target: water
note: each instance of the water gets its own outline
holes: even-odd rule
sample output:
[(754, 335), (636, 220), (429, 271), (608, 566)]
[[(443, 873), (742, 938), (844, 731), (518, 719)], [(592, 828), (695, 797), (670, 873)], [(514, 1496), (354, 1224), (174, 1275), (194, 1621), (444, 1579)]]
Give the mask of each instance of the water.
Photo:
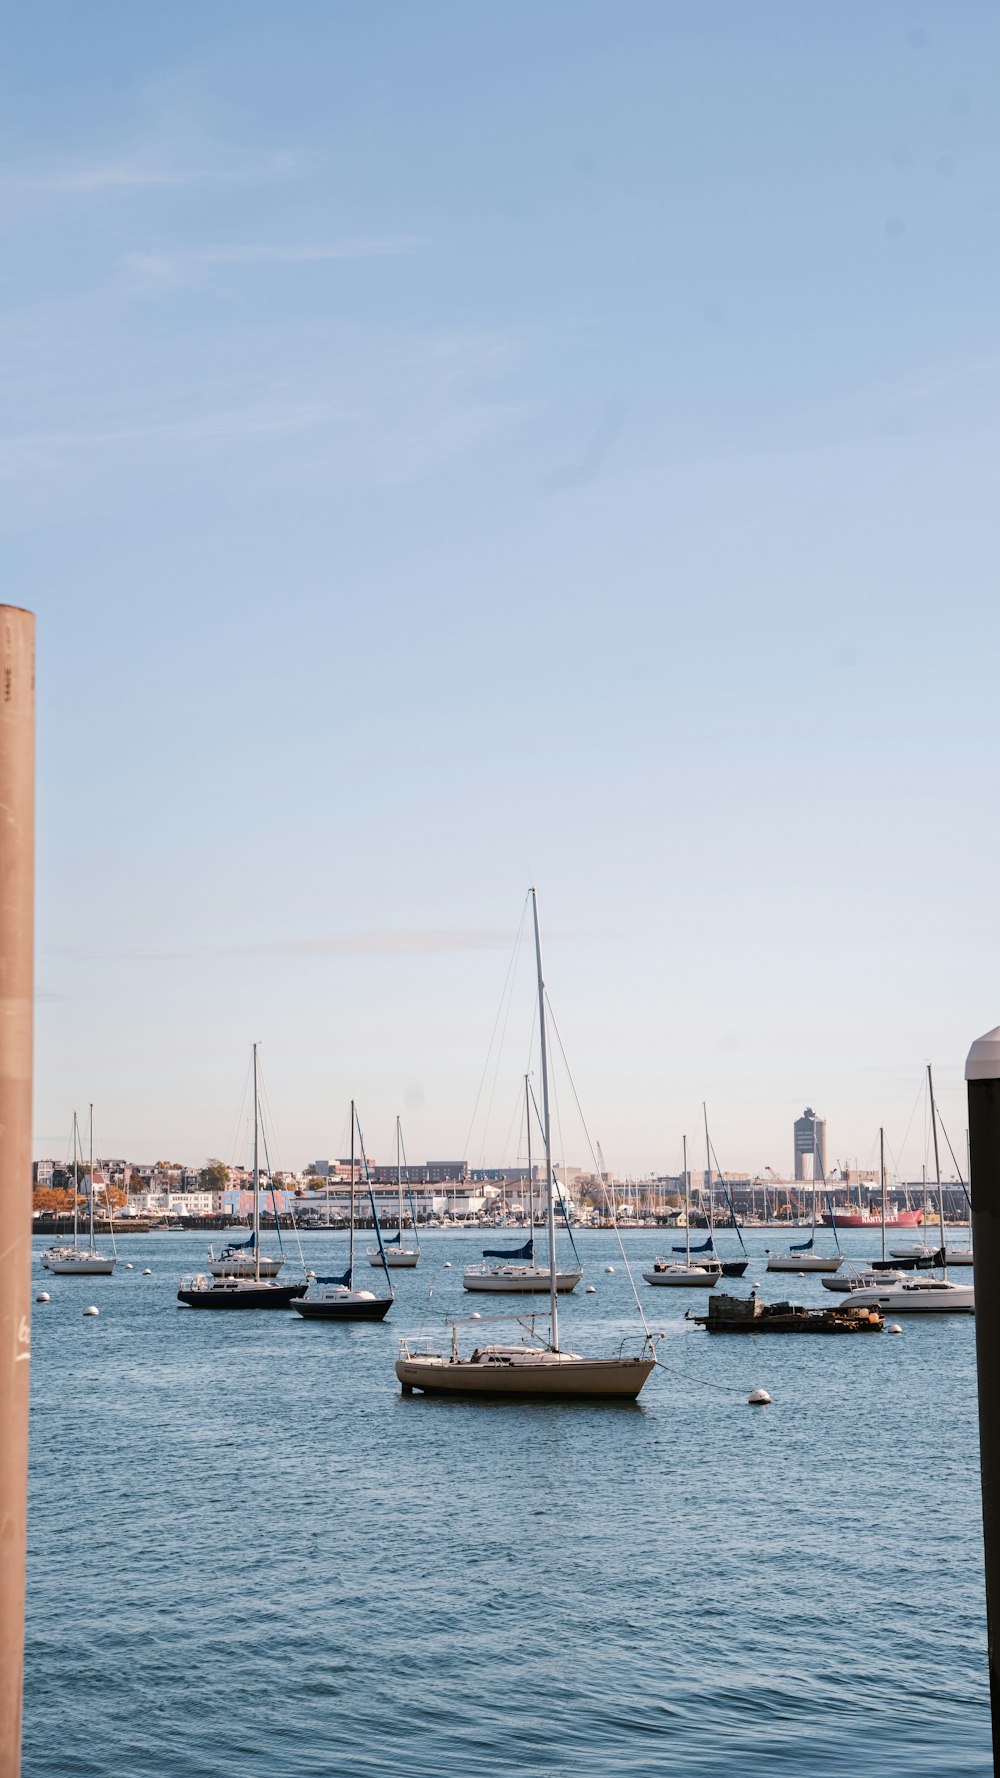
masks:
[[(156, 1234), (121, 1243), (135, 1270), (109, 1279), (39, 1279), (54, 1300), (34, 1310), (32, 1470), (24, 1778), (123, 1778), (443, 1778), (731, 1777), (745, 1770), (804, 1778), (986, 1774), (990, 1769), (972, 1317), (905, 1321), (903, 1338), (713, 1340), (681, 1320), (689, 1294), (639, 1286), (664, 1361), (635, 1407), (468, 1403), (400, 1397), (392, 1368), (400, 1334), (490, 1301), (461, 1292), (461, 1264), (477, 1258), (482, 1237), (429, 1232), (419, 1271), (395, 1273), (399, 1300), (384, 1325), (307, 1324), (293, 1314), (199, 1315), (175, 1305), (177, 1276), (204, 1262), (203, 1238)], [(590, 1295), (561, 1300), (566, 1343), (601, 1350), (631, 1327), (628, 1284), (612, 1235), (582, 1236)], [(767, 1276), (761, 1262), (747, 1270), (767, 1298), (832, 1303), (816, 1278)], [(307, 1235), (308, 1263), (340, 1257), (342, 1239)], [(626, 1238), (631, 1253), (650, 1258), (665, 1238), (641, 1231)], [(870, 1255), (877, 1242), (862, 1230), (843, 1237), (851, 1252)], [(770, 1409), (749, 1409), (745, 1395), (759, 1383), (774, 1397)], [(772, 1231), (747, 1237), (756, 1252), (783, 1240)]]

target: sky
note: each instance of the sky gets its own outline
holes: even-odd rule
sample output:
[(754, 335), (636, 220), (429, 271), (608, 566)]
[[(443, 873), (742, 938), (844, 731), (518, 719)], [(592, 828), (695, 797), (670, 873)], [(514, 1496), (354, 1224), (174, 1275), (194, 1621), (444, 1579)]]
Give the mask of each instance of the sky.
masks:
[[(513, 1160), (507, 1125), (531, 1045), (531, 961), (521, 944), (502, 1061), (486, 1059), (529, 883), (538, 887), (549, 991), (590, 1133), (616, 1172), (673, 1169), (706, 1101), (722, 1166), (789, 1169), (792, 1120), (808, 1102), (827, 1117), (831, 1158), (871, 1161), (880, 1127), (911, 1177), (927, 1155), (920, 1072), (931, 1059), (949, 1134), (962, 1148), (964, 1058), (972, 1038), (1000, 1021), (996, 928), (997, 422), (1000, 417), (1000, 116), (995, 103), (1000, 17), (990, 4), (535, 0), (138, 6), (37, 0), (9, 11), (0, 89), (1, 507), (6, 597), (38, 615), (38, 924), (35, 1153), (63, 1155), (74, 1109), (95, 1101), (101, 1152), (197, 1162), (226, 1150), (253, 1040), (259, 1041), (281, 1165), (340, 1152), (352, 1093), (377, 1159), (402, 1113), (410, 1157)], [(584, 1137), (565, 1135), (565, 1160), (586, 1164)]]

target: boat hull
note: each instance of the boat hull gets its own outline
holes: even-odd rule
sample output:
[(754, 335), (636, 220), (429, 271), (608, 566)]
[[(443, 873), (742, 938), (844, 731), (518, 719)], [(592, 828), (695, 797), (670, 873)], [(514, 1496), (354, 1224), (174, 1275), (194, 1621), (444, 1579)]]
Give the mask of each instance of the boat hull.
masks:
[(239, 1288), (226, 1288), (220, 1280), (207, 1288), (180, 1287), (176, 1299), (190, 1308), (204, 1310), (263, 1310), (286, 1309), (306, 1293), (306, 1284), (261, 1284), (243, 1285)]
[(805, 1253), (801, 1254), (768, 1254), (766, 1270), (770, 1272), (780, 1272), (803, 1273), (808, 1272), (833, 1274), (838, 1271), (843, 1259), (842, 1255), (829, 1256)]
[[(252, 1279), (256, 1276), (253, 1258), (232, 1258), (226, 1259), (210, 1260), (208, 1268), (214, 1278), (230, 1277)], [(284, 1264), (284, 1259), (261, 1258), (259, 1262), (259, 1277), (264, 1280), (276, 1279)]]
[[(882, 1224), (881, 1215), (875, 1212), (838, 1212), (833, 1217), (827, 1212), (822, 1215), (822, 1222), (828, 1227), (835, 1226), (839, 1229), (852, 1228), (880, 1228)], [(922, 1226), (923, 1218), (923, 1210), (899, 1211), (891, 1216), (887, 1216), (885, 1226), (889, 1228), (917, 1228)]]
[(117, 1262), (115, 1258), (98, 1255), (88, 1255), (77, 1258), (52, 1258), (42, 1255), (42, 1265), (54, 1275), (65, 1276), (111, 1276)]
[(944, 1288), (941, 1281), (920, 1281), (909, 1286), (877, 1287), (853, 1293), (851, 1301), (861, 1306), (875, 1307), (883, 1314), (939, 1314), (974, 1313), (974, 1287), (970, 1285), (956, 1285), (950, 1289)]
[(384, 1298), (376, 1297), (338, 1301), (334, 1299), (308, 1299), (304, 1297), (294, 1301), (293, 1307), (298, 1314), (307, 1319), (340, 1321), (357, 1320), (379, 1320), (384, 1319), (394, 1299), (390, 1297)]
[(478, 1396), (495, 1400), (636, 1400), (656, 1362), (650, 1358), (589, 1360), (561, 1356), (554, 1362), (550, 1355), (502, 1363), (420, 1356), (401, 1356), (396, 1362), (396, 1374), (405, 1394), (417, 1389), (427, 1394)]
[[(391, 1269), (415, 1268), (419, 1262), (420, 1250), (394, 1249), (387, 1247), (385, 1254), (386, 1265)], [(367, 1255), (371, 1267), (381, 1268), (383, 1263), (381, 1255), (376, 1251)]]
[[(550, 1290), (550, 1275), (548, 1269), (523, 1267), (489, 1271), (465, 1270), (462, 1283), (467, 1291), (494, 1294), (548, 1294)], [(556, 1290), (561, 1294), (573, 1291), (582, 1279), (582, 1271), (556, 1273)]]
[(642, 1272), (643, 1279), (650, 1285), (683, 1288), (713, 1288), (719, 1281), (720, 1273), (703, 1268), (679, 1266), (664, 1268), (661, 1272), (655, 1269)]

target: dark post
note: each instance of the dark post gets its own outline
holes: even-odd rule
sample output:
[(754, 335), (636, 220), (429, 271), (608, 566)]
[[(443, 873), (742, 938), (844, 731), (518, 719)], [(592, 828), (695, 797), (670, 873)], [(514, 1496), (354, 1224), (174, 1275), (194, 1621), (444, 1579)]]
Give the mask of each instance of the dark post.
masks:
[(989, 1674), (995, 1772), (1000, 1751), (1000, 1677), (995, 1640), (1000, 1618), (1000, 1294), (996, 1282), (1000, 1274), (1000, 1025), (973, 1043), (966, 1064), (969, 1115), (971, 1216), (975, 1287), (976, 1337)]

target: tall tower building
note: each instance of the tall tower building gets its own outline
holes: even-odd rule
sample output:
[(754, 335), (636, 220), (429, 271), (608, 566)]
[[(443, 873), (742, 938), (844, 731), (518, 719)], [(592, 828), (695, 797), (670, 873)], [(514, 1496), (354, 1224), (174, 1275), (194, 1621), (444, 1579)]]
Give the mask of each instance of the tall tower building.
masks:
[(825, 1177), (827, 1169), (826, 1138), (826, 1123), (824, 1119), (820, 1119), (811, 1107), (806, 1107), (801, 1117), (794, 1121), (794, 1178), (798, 1181)]

